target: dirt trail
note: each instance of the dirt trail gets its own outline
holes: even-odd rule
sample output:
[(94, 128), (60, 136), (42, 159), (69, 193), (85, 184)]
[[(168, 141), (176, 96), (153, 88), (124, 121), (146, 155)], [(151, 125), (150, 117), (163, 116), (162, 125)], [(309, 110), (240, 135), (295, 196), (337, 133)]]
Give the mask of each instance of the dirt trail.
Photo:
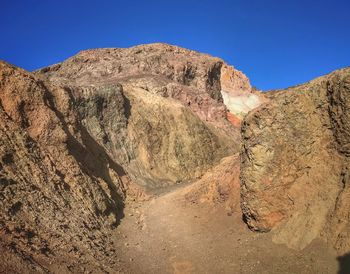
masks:
[(272, 242), (270, 234), (263, 234), (251, 232), (242, 221), (240, 209), (236, 208), (232, 210), (224, 203), (197, 202), (188, 198), (188, 194), (201, 188), (201, 182), (175, 190), (170, 193), (154, 198), (147, 202), (130, 204), (125, 208), (125, 216), (116, 232), (114, 241), (121, 257), (122, 273), (172, 273), (176, 274), (205, 273), (264, 273), (268, 274), (279, 273), (337, 273), (338, 269), (336, 254), (320, 241), (315, 241), (307, 248), (302, 251), (297, 251), (290, 249), (283, 245), (277, 245)]

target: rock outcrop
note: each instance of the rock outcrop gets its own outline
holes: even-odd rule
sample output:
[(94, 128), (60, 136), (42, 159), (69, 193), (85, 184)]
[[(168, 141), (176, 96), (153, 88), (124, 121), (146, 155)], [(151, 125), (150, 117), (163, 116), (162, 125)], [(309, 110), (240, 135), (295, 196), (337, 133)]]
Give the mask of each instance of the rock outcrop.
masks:
[(233, 116), (240, 120), (251, 110), (257, 107), (261, 104), (266, 101), (266, 97), (262, 93), (251, 87), (249, 80), (241, 71), (236, 70), (232, 67), (227, 65), (223, 65), (221, 71), (221, 92), (223, 100), (229, 111), (229, 118)]
[(268, 92), (269, 102), (250, 112), (246, 117), (242, 125), (241, 174), (241, 205), (245, 219), (251, 228), (258, 231), (274, 231), (274, 240), (279, 243), (285, 243), (292, 248), (305, 248), (314, 238), (321, 237), (333, 244), (340, 253), (344, 253), (350, 249), (350, 220), (349, 216), (350, 206), (349, 156), (350, 139), (350, 71), (348, 67), (302, 85), (279, 91)]
[[(89, 132), (98, 143), (108, 151), (109, 155), (124, 168), (134, 181), (145, 187), (153, 189), (199, 178), (209, 168), (217, 164), (222, 158), (238, 151), (240, 139), (239, 128), (240, 118), (232, 117), (223, 102), (221, 92), (221, 83), (237, 95), (252, 93), (249, 81), (242, 73), (227, 65), (221, 59), (177, 47), (163, 44), (151, 44), (124, 49), (100, 49), (83, 51), (62, 63), (36, 71), (36, 75), (49, 82), (68, 87), (74, 93), (86, 94), (88, 102), (83, 111), (83, 122)], [(107, 103), (116, 101), (106, 97), (108, 86), (118, 84), (123, 91), (125, 113), (127, 117), (127, 122), (113, 120), (114, 111), (123, 107)], [(100, 106), (98, 111), (96, 101)]]
[[(0, 61), (0, 211), (1, 265), (8, 272), (44, 272), (55, 269), (59, 272), (80, 271), (82, 267), (89, 265), (101, 271), (115, 264), (115, 260), (108, 260), (108, 256), (115, 256), (115, 252), (109, 248), (108, 231), (116, 225), (122, 213), (122, 208), (129, 180), (126, 174), (121, 174), (116, 165), (90, 136), (73, 111), (73, 104), (68, 91), (59, 87), (49, 87), (30, 73)], [(14, 265), (14, 258), (19, 261)]]
[[(249, 80), (243, 73), (225, 63), (222, 59), (167, 44), (156, 43), (128, 48), (113, 48), (85, 50), (61, 63), (38, 70), (37, 74), (47, 78), (52, 82), (56, 82), (79, 86), (88, 85), (100, 85), (108, 83), (128, 83), (134, 86), (164, 97), (170, 97), (180, 101), (184, 105), (188, 107), (200, 117), (203, 121), (211, 123), (216, 127), (225, 128), (226, 132), (230, 130), (225, 120), (227, 109), (241, 118), (250, 110), (256, 107), (264, 100), (264, 96), (251, 87)], [(221, 104), (225, 100), (225, 105)]]
[(127, 83), (133, 86), (164, 97), (173, 97), (192, 109), (202, 120), (222, 124), (226, 113), (226, 109), (222, 102), (220, 77), (223, 60), (193, 51), (174, 46), (163, 44), (150, 44), (127, 48), (114, 48), (87, 50), (83, 51), (61, 63), (37, 71), (52, 82), (56, 82), (79, 86), (93, 85), (97, 86), (109, 83)]

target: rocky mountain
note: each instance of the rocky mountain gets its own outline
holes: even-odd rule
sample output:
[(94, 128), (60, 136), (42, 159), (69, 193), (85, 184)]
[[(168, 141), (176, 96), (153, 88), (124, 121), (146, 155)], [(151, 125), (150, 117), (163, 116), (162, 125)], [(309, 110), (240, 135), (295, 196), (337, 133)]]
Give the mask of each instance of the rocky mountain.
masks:
[[(163, 188), (199, 179), (208, 169), (218, 164), (223, 157), (231, 155), (238, 151), (240, 138), (237, 124), (231, 124), (227, 118), (227, 109), (223, 102), (221, 92), (221, 69), (229, 67), (222, 60), (210, 56), (168, 45), (154, 44), (125, 49), (100, 49), (83, 51), (62, 63), (30, 73), (4, 62), (0, 62), (1, 166), (0, 172), (1, 180), (1, 215), (0, 222), (2, 259), (7, 270), (16, 265), (23, 265), (27, 271), (61, 271), (59, 260), (52, 266), (52, 258), (82, 258), (67, 270), (79, 273), (79, 264), (88, 263), (105, 271), (117, 263), (109, 258), (116, 252), (110, 247), (108, 234), (117, 224), (122, 216), (123, 205), (126, 200), (144, 199), (148, 195), (144, 191), (163, 192)], [(232, 74), (225, 81), (237, 90), (241, 88), (243, 94), (251, 94), (249, 82), (243, 74), (231, 68), (225, 75)]]
[[(85, 50), (62, 62), (31, 73), (2, 61), (0, 67), (0, 272), (11, 273), (138, 273), (146, 266), (120, 260), (131, 250), (124, 231), (132, 231), (131, 238), (141, 235), (150, 245), (143, 254), (140, 242), (136, 242), (138, 257), (147, 258), (150, 249), (154, 248), (153, 239), (170, 239), (175, 231), (156, 230), (164, 224), (174, 225), (179, 230), (192, 222), (188, 217), (205, 213), (202, 231), (206, 238), (199, 241), (207, 242), (209, 235), (219, 242), (218, 247), (226, 245), (216, 236), (220, 231), (212, 232), (213, 228), (223, 229), (227, 239), (234, 233), (224, 230), (237, 228), (242, 217), (252, 231), (269, 232), (274, 243), (282, 243), (296, 250), (301, 250), (309, 246), (314, 239), (322, 239), (340, 254), (350, 251), (350, 194), (349, 190), (350, 120), (350, 68), (343, 69), (296, 87), (263, 93), (251, 87), (249, 80), (245, 75), (219, 58), (174, 46), (158, 43), (127, 48), (116, 48)], [(153, 220), (156, 233), (149, 233), (146, 218), (137, 207), (156, 210), (149, 213), (149, 220)], [(174, 273), (194, 273), (183, 269), (188, 263), (175, 263)], [(184, 230), (184, 235), (176, 235), (187, 244), (193, 242)], [(236, 215), (233, 222), (215, 218)], [(162, 268), (155, 268), (152, 258), (149, 269), (164, 273)], [(177, 247), (166, 246), (161, 256)], [(176, 258), (173, 253), (159, 263)], [(194, 214), (192, 205), (201, 205)], [(240, 242), (240, 238), (233, 241), (233, 248)], [(180, 251), (193, 250), (192, 245)], [(187, 216), (182, 215), (185, 208), (188, 212)], [(130, 224), (136, 214), (139, 218)], [(237, 237), (244, 232), (241, 227)], [(221, 269), (221, 273), (232, 273)]]
[[(87, 105), (80, 109), (86, 129), (114, 160), (122, 165), (133, 180), (141, 185), (154, 189), (160, 186), (172, 185), (177, 182), (190, 181), (198, 178), (210, 167), (218, 163), (220, 159), (238, 151), (240, 142), (239, 129), (239, 116), (233, 124), (227, 117), (229, 112), (223, 102), (222, 87), (226, 88), (225, 94), (237, 94), (243, 98), (254, 96), (248, 78), (218, 58), (173, 46), (161, 44), (153, 44), (124, 49), (100, 49), (83, 51), (62, 63), (37, 71), (36, 75), (48, 82), (74, 90), (83, 97), (89, 97)], [(123, 118), (127, 123), (116, 120), (114, 97), (106, 98), (106, 89), (115, 84), (122, 85), (122, 90), (125, 101), (121, 116), (129, 116)]]

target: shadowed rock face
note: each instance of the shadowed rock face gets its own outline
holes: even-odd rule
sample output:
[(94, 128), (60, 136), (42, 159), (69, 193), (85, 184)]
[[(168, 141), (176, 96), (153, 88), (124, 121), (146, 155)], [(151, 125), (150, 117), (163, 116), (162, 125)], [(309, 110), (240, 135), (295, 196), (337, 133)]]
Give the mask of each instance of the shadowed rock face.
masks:
[(339, 252), (344, 252), (350, 249), (350, 238), (349, 215), (345, 213), (350, 211), (349, 181), (350, 107), (350, 69), (343, 69), (312, 81), (306, 84), (280, 91), (270, 92), (268, 96), (270, 101), (248, 114), (242, 123), (242, 135), (243, 143), (241, 153), (241, 204), (244, 216), (248, 224), (252, 229), (260, 231), (274, 230), (274, 240), (279, 243), (285, 243), (291, 247), (302, 248), (309, 244), (315, 238), (321, 236), (332, 242)]

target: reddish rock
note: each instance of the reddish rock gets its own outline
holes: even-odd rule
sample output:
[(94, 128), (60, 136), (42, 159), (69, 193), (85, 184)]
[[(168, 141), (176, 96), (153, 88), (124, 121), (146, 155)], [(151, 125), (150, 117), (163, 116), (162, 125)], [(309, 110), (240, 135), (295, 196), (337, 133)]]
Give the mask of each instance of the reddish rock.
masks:
[(241, 119), (233, 114), (231, 112), (227, 111), (227, 118), (228, 120), (234, 127), (239, 128), (240, 128), (241, 124)]

